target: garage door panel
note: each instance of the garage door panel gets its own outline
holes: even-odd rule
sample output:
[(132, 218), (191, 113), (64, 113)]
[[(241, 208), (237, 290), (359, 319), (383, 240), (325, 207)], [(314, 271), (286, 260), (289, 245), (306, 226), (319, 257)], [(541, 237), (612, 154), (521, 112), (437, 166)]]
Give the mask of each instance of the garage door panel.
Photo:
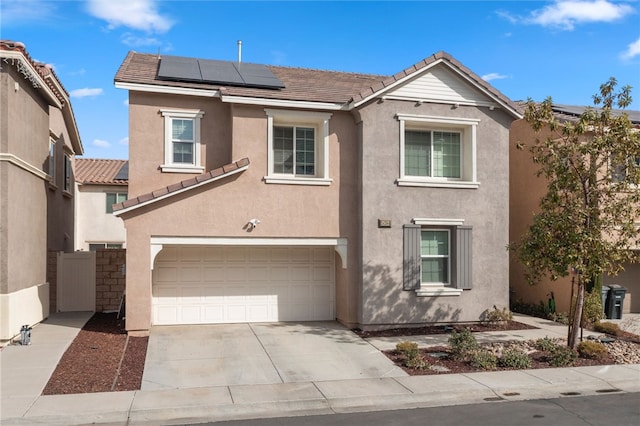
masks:
[(168, 250), (165, 257), (165, 249), (158, 255), (153, 274), (153, 324), (182, 324), (329, 320), (335, 318), (334, 281), (332, 248), (284, 247), (189, 247), (188, 249)]

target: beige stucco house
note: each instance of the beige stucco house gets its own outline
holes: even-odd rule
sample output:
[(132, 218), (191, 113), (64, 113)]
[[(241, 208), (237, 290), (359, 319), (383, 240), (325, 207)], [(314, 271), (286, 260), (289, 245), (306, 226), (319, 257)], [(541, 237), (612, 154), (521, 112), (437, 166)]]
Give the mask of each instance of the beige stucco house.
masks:
[(22, 325), (31, 325), (47, 317), (51, 309), (55, 309), (55, 289), (50, 288), (47, 267), (48, 253), (74, 251), (74, 156), (83, 152), (80, 138), (68, 94), (50, 66), (34, 62), (22, 43), (1, 40), (0, 45), (0, 220), (0, 341), (5, 341), (18, 334)]
[(76, 160), (75, 213), (75, 244), (76, 250), (94, 251), (98, 249), (118, 249), (126, 247), (126, 233), (123, 221), (113, 215), (113, 205), (127, 199), (128, 183), (128, 161), (113, 159), (88, 159), (80, 158)]
[(218, 61), (130, 52), (115, 76), (115, 86), (129, 91), (129, 199), (115, 207), (115, 215), (123, 219), (127, 232), (127, 329), (134, 334), (146, 334), (152, 324), (180, 324), (328, 320), (336, 319), (349, 327), (376, 328), (414, 324), (477, 321), (493, 306), (508, 306), (508, 155), (509, 129), (513, 120), (522, 117), (511, 101), (448, 54), (440, 52), (392, 76), (382, 76)]
[[(513, 123), (510, 134), (510, 204), (509, 209), (510, 241), (515, 242), (521, 238), (533, 222), (533, 214), (539, 210), (539, 203), (547, 190), (547, 181), (542, 177), (536, 176), (538, 168), (533, 162), (529, 151), (517, 149), (517, 144), (553, 136), (548, 126), (536, 134), (525, 120), (521, 119)], [(510, 280), (513, 301), (537, 305), (541, 302), (546, 305), (553, 292), (557, 312), (569, 312), (571, 296), (571, 276), (561, 277), (556, 281), (544, 279), (532, 286), (527, 283), (522, 265), (518, 260), (515, 253), (511, 253)], [(623, 313), (640, 313), (640, 264), (624, 264), (624, 270), (616, 276), (604, 275), (603, 285), (618, 284), (627, 289), (623, 303)], [(585, 107), (564, 105), (553, 105), (554, 114), (559, 121), (575, 120), (584, 111)], [(640, 125), (640, 111), (625, 111), (634, 125)]]

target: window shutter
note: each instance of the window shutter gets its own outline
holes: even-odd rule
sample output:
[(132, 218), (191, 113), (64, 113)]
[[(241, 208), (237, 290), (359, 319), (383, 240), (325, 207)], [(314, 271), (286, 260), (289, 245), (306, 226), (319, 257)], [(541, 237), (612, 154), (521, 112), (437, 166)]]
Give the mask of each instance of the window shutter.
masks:
[(415, 290), (420, 288), (421, 279), (420, 275), (421, 267), (420, 241), (421, 229), (420, 225), (408, 224), (403, 226), (403, 238), (404, 242), (403, 257), (403, 290)]
[(459, 289), (472, 289), (472, 226), (460, 226), (456, 228), (456, 279), (455, 286)]

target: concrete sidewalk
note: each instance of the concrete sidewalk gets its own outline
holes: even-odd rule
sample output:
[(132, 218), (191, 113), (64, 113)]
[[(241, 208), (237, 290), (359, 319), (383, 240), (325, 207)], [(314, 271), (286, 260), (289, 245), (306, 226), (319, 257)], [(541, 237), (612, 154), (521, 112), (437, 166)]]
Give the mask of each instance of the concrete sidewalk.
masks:
[[(41, 324), (33, 329), (33, 346), (23, 348), (10, 346), (0, 352), (2, 367), (2, 412), (0, 418), (2, 425), (47, 424), (71, 425), (91, 423), (133, 425), (182, 424), (226, 420), (400, 409), (517, 400), (537, 399), (579, 395), (583, 396), (614, 392), (640, 392), (640, 365), (626, 365), (458, 374), (301, 382), (276, 384), (187, 387), (179, 389), (45, 396), (39, 396), (45, 383), (41, 378), (46, 375), (44, 364), (54, 366), (75, 335), (66, 325)], [(497, 340), (529, 339), (529, 334), (541, 337), (565, 337), (566, 327), (540, 319), (518, 316), (515, 320), (531, 322), (542, 328), (525, 333), (521, 331), (489, 333), (482, 338)], [(51, 351), (44, 350), (45, 333), (62, 337), (56, 345), (51, 344)], [(30, 377), (27, 370), (43, 365), (38, 377)], [(372, 345), (386, 345), (392, 343), (373, 338)], [(22, 350), (40, 349), (29, 355)], [(67, 344), (61, 342), (63, 334)]]

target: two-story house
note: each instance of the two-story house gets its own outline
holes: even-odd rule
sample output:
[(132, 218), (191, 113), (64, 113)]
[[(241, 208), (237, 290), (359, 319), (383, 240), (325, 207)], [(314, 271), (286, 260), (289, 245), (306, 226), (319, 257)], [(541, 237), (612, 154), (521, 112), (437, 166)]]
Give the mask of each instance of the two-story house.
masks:
[(121, 202), (127, 199), (128, 183), (128, 161), (113, 159), (76, 159), (76, 180), (75, 197), (76, 201), (75, 244), (76, 250), (94, 251), (98, 249), (117, 249), (126, 247), (126, 233), (123, 221), (113, 215), (113, 205)]
[[(55, 275), (55, 252), (70, 252), (74, 251), (74, 156), (82, 154), (83, 150), (69, 97), (51, 66), (35, 62), (22, 43), (0, 40), (0, 341), (5, 341), (18, 334), (22, 325), (32, 325), (47, 317), (50, 309), (55, 310), (56, 290), (50, 282)], [(53, 259), (53, 271), (47, 269), (48, 257)]]
[(385, 76), (282, 67), (130, 52), (116, 73), (115, 86), (129, 91), (129, 199), (116, 206), (114, 214), (123, 219), (127, 230), (127, 331), (145, 335), (152, 325), (278, 321), (338, 320), (349, 327), (376, 328), (414, 324), (478, 321), (489, 308), (508, 305), (508, 165), (510, 124), (521, 116), (513, 102), (445, 52), (438, 53), (390, 77)]
[[(510, 196), (510, 242), (518, 241), (526, 232), (533, 222), (534, 213), (538, 212), (541, 198), (546, 194), (548, 181), (543, 177), (536, 176), (540, 167), (533, 162), (531, 155), (527, 150), (518, 150), (517, 143), (527, 144), (537, 138), (558, 137), (547, 125), (536, 133), (525, 119), (514, 121), (510, 134), (510, 173), (511, 177)], [(532, 286), (526, 280), (523, 266), (517, 258), (516, 254), (512, 251), (510, 269), (510, 284), (513, 292), (512, 296), (514, 301), (528, 304), (539, 305), (541, 301), (545, 306), (553, 294), (557, 312), (569, 313), (571, 297), (571, 276), (561, 277), (556, 281), (546, 278)], [(627, 289), (623, 303), (623, 313), (640, 313), (640, 264), (626, 263), (621, 273), (615, 276), (604, 274), (603, 285), (618, 284)], [(555, 104), (552, 109), (559, 122), (576, 121), (587, 107), (581, 106)], [(640, 111), (626, 111), (633, 126), (640, 127)]]

